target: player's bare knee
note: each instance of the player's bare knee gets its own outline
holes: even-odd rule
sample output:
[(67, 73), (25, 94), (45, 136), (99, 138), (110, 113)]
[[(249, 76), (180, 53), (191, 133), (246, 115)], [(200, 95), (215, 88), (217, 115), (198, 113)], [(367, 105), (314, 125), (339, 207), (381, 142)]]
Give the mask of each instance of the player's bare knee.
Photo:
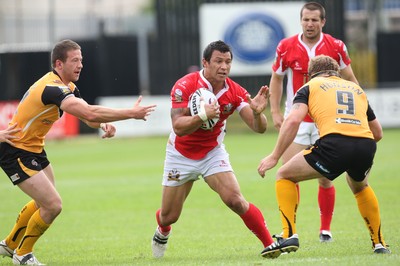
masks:
[(285, 174), (283, 170), (281, 169), (283, 168), (279, 168), (277, 171), (276, 176), (276, 180), (284, 179), (285, 178), (284, 176)]
[(369, 186), (367, 185), (369, 184), (365, 183), (356, 182), (355, 181), (351, 183), (349, 181), (349, 186), (354, 195), (361, 192), (362, 191)]
[(324, 188), (329, 188), (333, 186), (333, 182), (330, 180), (326, 178), (319, 178), (318, 181), (320, 186)]
[(62, 209), (62, 202), (60, 198), (59, 200), (57, 200), (51, 201), (51, 203), (47, 205), (43, 205), (42, 208), (42, 209), (46, 209), (46, 210), (50, 216), (54, 219), (56, 217), (61, 213)]
[(179, 218), (180, 215), (179, 214), (171, 213), (162, 213), (161, 211), (160, 216), (160, 222), (162, 226), (167, 226), (177, 222)]
[(239, 194), (235, 195), (237, 194), (233, 195), (227, 199), (224, 200), (224, 203), (231, 209), (236, 213), (241, 214), (245, 212), (247, 208), (248, 204), (246, 200), (244, 199), (242, 195)]

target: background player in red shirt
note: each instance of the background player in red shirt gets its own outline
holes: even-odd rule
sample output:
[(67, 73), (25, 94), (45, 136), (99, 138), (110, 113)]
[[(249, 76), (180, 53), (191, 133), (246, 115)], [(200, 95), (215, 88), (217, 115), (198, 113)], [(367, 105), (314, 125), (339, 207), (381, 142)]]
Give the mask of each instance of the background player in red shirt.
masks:
[[(281, 113), (280, 104), (283, 92), (283, 84), (284, 76), (287, 75), (287, 82), (285, 115), (286, 117), (291, 109), (293, 98), (298, 89), (308, 81), (308, 64), (309, 60), (317, 55), (328, 55), (337, 61), (340, 67), (341, 76), (345, 79), (358, 83), (354, 75), (350, 64), (351, 61), (348, 55), (346, 46), (342, 41), (322, 32), (322, 29), (326, 23), (324, 7), (318, 3), (312, 2), (308, 2), (302, 8), (300, 14), (302, 33), (282, 40), (279, 44), (276, 50), (276, 58), (272, 67), (273, 70), (270, 82), (270, 106), (273, 122), (276, 129), (280, 130), (284, 117)], [(319, 236), (321, 242), (327, 242), (332, 241), (332, 235), (330, 230), (330, 226), (334, 210), (335, 196), (335, 189), (332, 182), (323, 177), (318, 179), (319, 183), (318, 200), (321, 220)], [(296, 154), (308, 146), (313, 144), (318, 138), (318, 131), (312, 119), (307, 115), (300, 127), (296, 137), (293, 142), (284, 153), (282, 157), (283, 165), (287, 162)]]
[[(239, 185), (230, 163), (228, 154), (223, 143), (225, 132), (226, 120), (234, 111), (238, 111), (241, 118), (254, 132), (264, 133), (267, 126), (267, 121), (263, 112), (267, 105), (268, 95), (268, 86), (262, 86), (256, 96), (252, 100), (247, 91), (228, 77), (231, 68), (232, 54), (230, 47), (222, 41), (211, 42), (205, 49), (202, 61), (203, 69), (199, 71), (188, 74), (177, 81), (171, 91), (171, 99), (172, 103), (171, 116), (173, 130), (170, 134), (167, 145), (163, 179), (163, 190), (161, 208), (156, 213), (157, 227), (152, 242), (153, 257), (163, 257), (171, 231), (171, 225), (179, 219), (185, 200), (189, 194), (194, 183), (201, 175), (211, 189), (218, 193), (223, 202), (233, 211), (239, 215), (245, 224), (260, 240), (264, 246), (270, 245), (273, 241), (265, 223), (264, 217), (258, 208), (245, 200), (240, 191)], [(192, 94), (199, 88), (206, 88), (216, 95), (218, 103), (205, 104), (204, 110), (208, 119), (219, 117), (219, 120), (211, 130), (204, 130), (200, 128), (203, 122), (199, 115), (191, 116), (189, 109), (189, 100)]]

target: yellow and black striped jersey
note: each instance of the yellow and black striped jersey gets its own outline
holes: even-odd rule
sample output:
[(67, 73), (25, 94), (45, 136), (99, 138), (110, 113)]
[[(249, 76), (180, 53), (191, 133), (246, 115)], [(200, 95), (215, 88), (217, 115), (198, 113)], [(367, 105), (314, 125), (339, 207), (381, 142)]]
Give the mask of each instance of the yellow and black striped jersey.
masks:
[(54, 123), (61, 117), (63, 113), (61, 109), (59, 108), (63, 100), (68, 97), (81, 97), (79, 91), (74, 83), (70, 82), (68, 86), (63, 83), (56, 72), (49, 72), (33, 84), (27, 91), (21, 100), (13, 117), (10, 124), (14, 124), (17, 123), (17, 126), (22, 129), (18, 134), (19, 139), (14, 139), (13, 142), (17, 148), (36, 153), (42, 152), (44, 145), (45, 136), (49, 131)]
[(366, 94), (361, 87), (354, 83), (335, 76), (328, 77), (318, 77), (314, 78), (304, 85), (297, 93), (292, 103), (304, 103), (308, 105), (308, 110), (309, 114), (314, 121), (319, 131), (320, 137), (330, 134), (339, 134), (347, 136), (369, 138), (373, 139), (373, 135), (369, 127), (368, 121), (372, 121), (376, 118), (374, 113), (368, 102)]

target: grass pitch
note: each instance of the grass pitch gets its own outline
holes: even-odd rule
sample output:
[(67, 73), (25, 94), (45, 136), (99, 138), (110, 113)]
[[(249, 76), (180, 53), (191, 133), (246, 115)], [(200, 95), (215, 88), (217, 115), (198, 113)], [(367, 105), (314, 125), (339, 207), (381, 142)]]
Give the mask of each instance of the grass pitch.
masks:
[[(400, 130), (385, 130), (383, 139), (379, 144), (374, 166), (370, 178), (370, 184), (374, 189), (380, 203), (383, 234), (393, 253), (389, 255), (373, 255), (368, 232), (359, 214), (355, 200), (343, 176), (335, 180), (337, 196), (332, 228), (335, 242), (321, 245), (318, 238), (319, 218), (317, 199), (317, 180), (301, 182), (301, 198), (297, 219), (297, 225), (301, 248), (295, 253), (280, 256), (277, 260), (268, 260), (260, 257), (262, 246), (258, 239), (250, 233), (237, 215), (230, 211), (202, 180), (196, 182), (187, 200), (180, 220), (174, 225), (167, 252), (163, 259), (152, 259), (150, 242), (156, 226), (155, 213), (161, 203), (161, 182), (165, 148), (167, 137), (131, 138), (103, 140), (96, 136), (47, 142), (46, 150), (55, 170), (57, 187), (63, 199), (63, 211), (43, 237), (36, 244), (35, 253), (40, 261), (49, 265), (305, 265), (400, 265), (400, 227), (398, 221), (400, 214), (398, 195), (400, 187), (399, 140)], [(273, 131), (262, 135), (228, 132), (225, 142), (244, 196), (262, 210), (272, 234), (279, 233), (281, 228), (274, 187), (276, 168), (268, 172), (264, 179), (258, 176), (257, 167), (260, 160), (273, 149), (277, 136)], [(20, 209), (29, 199), (17, 187), (13, 187), (3, 172), (0, 181), (0, 239), (4, 238), (13, 224)], [(9, 258), (0, 258), (0, 265), (12, 265)]]

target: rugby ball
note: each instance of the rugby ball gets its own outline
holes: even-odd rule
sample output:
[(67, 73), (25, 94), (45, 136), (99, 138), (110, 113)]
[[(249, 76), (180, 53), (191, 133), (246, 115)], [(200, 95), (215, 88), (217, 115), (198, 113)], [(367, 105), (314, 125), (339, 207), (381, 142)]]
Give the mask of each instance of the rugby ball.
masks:
[[(199, 113), (200, 105), (200, 98), (202, 97), (205, 103), (207, 104), (211, 104), (216, 100), (217, 100), (216, 96), (210, 91), (209, 90), (204, 88), (199, 88), (201, 89), (196, 90), (192, 95), (189, 102), (190, 106), (190, 112), (192, 116), (196, 115)], [(216, 117), (215, 118), (204, 121), (200, 128), (204, 130), (209, 130), (213, 128), (220, 118)]]

